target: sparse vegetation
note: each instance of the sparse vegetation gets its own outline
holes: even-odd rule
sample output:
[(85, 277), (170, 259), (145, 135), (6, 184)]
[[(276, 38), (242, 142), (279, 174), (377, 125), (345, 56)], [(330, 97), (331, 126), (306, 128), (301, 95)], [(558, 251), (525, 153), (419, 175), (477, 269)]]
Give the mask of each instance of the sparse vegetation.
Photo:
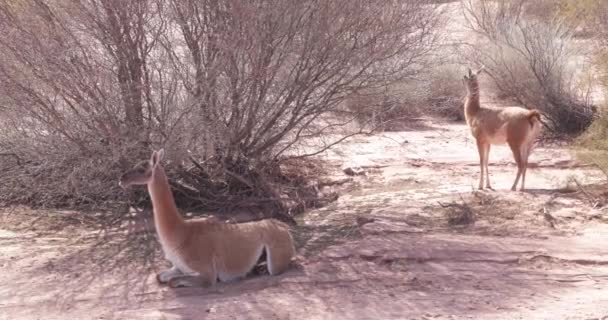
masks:
[(450, 226), (464, 225), (468, 225), (474, 223), (475, 219), (475, 215), (472, 208), (466, 203), (461, 196), (461, 203), (453, 202), (448, 204), (444, 204), (440, 203), (440, 206), (447, 209), (446, 213), (447, 221)]
[(586, 24), (589, 28), (593, 28), (595, 38), (600, 44), (594, 52), (595, 56), (594, 60), (597, 72), (597, 77), (602, 88), (604, 98), (597, 118), (581, 137), (579, 137), (578, 142), (577, 154), (583, 161), (594, 164), (604, 172), (608, 176), (608, 119), (606, 99), (608, 92), (608, 50), (605, 49), (608, 44), (608, 3), (601, 1), (595, 1), (589, 0), (572, 7), (571, 12), (581, 12), (587, 17)]
[(443, 119), (460, 121), (464, 120), (463, 111), (463, 88), (461, 80), (461, 67), (453, 64), (424, 69), (414, 77), (382, 89), (369, 92), (358, 92), (350, 96), (347, 105), (350, 110), (358, 114), (359, 123), (367, 125), (375, 129), (390, 131), (398, 131), (403, 129), (414, 119), (422, 117), (438, 117)]
[[(598, 84), (608, 85), (608, 55), (601, 52), (608, 28), (597, 13), (604, 0), (128, 0), (0, 0), (0, 279), (0, 319), (70, 319), (86, 317), (132, 319), (180, 318), (339, 319), (443, 319), (594, 318), (608, 313), (604, 292), (608, 284), (608, 122)], [(216, 288), (164, 289), (160, 283), (172, 278), (171, 287), (209, 276), (190, 272), (196, 265), (208, 267), (210, 283), (241, 271), (231, 270), (242, 256), (223, 261), (211, 252), (239, 252), (248, 247), (256, 267), (242, 279), (227, 281)], [(525, 192), (509, 191), (515, 173), (530, 152), (525, 133), (542, 127), (538, 114), (522, 107), (542, 108), (554, 136), (541, 138), (531, 155)], [(286, 274), (270, 278), (274, 254), (268, 243), (290, 244), (287, 233), (292, 235), (297, 253)], [(161, 166), (154, 171), (132, 166), (162, 147), (166, 152), (167, 185)], [(478, 190), (479, 161), (489, 155), (492, 184), (495, 189)], [(572, 159), (571, 147), (576, 138), (598, 167)], [(148, 182), (157, 212), (150, 210), (146, 187), (119, 190), (118, 179), (123, 186)], [(291, 226), (265, 221), (242, 227), (231, 224), (271, 217), (294, 222)], [(231, 241), (202, 241), (229, 233), (235, 236)], [(589, 117), (598, 117), (581, 136), (576, 136)], [(491, 73), (473, 76), (483, 63)], [(507, 146), (487, 147), (508, 137)], [(168, 188), (174, 194), (179, 213), (174, 210)], [(469, 124), (445, 120), (461, 120), (465, 109)], [(600, 52), (592, 57), (579, 49)]]
[[(292, 1), (218, 2), (202, 0), (174, 1), (149, 1), (86, 0), (82, 1), (0, 1), (0, 55), (0, 90), (2, 119), (0, 137), (0, 203), (6, 204), (20, 203), (46, 207), (109, 208), (110, 204), (128, 204), (116, 181), (121, 172), (148, 154), (150, 149), (164, 146), (168, 156), (168, 169), (179, 203), (183, 207), (228, 210), (238, 207), (262, 207), (269, 212), (288, 212), (290, 202), (304, 202), (295, 198), (316, 195), (300, 175), (290, 176), (283, 174), (285, 156), (315, 154), (364, 129), (351, 127), (348, 133), (335, 136), (313, 150), (297, 148), (303, 140), (329, 136), (336, 128), (355, 122), (356, 115), (341, 113), (341, 117), (333, 117), (348, 94), (356, 91), (387, 87), (412, 75), (425, 65), (423, 58), (433, 47), (440, 14), (431, 1)], [(142, 199), (142, 193), (133, 193), (129, 204)]]
[(483, 65), (499, 90), (501, 95), (529, 108), (536, 108), (542, 111), (551, 129), (558, 133), (572, 135), (579, 134), (590, 125), (596, 113), (596, 109), (590, 97), (590, 87), (581, 85), (577, 79), (576, 68), (580, 67), (581, 54), (585, 53), (572, 41), (575, 27), (557, 14), (542, 18), (527, 13), (528, 5), (536, 1), (496, 1), (483, 0), (479, 1), (465, 1), (464, 8), (469, 26), (478, 36), (477, 42), (468, 45), (465, 54), (472, 63)]

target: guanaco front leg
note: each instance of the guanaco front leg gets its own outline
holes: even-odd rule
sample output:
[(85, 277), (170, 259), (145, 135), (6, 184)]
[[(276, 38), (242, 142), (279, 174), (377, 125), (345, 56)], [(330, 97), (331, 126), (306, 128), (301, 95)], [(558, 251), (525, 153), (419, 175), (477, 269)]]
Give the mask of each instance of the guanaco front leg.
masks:
[(485, 173), (486, 183), (485, 187), (488, 189), (493, 190), (490, 183), (489, 170), (488, 168), (489, 164), (489, 154), (491, 146), (491, 144), (487, 143), (489, 144), (486, 144), (484, 149)]
[[(486, 170), (487, 166), (486, 167), (487, 162), (486, 153), (487, 144), (478, 140), (477, 141), (477, 145), (480, 161), (480, 172), (479, 187), (478, 187), (481, 191), (484, 187), (483, 183), (484, 181), (484, 170)], [(489, 154), (489, 149), (488, 152)]]

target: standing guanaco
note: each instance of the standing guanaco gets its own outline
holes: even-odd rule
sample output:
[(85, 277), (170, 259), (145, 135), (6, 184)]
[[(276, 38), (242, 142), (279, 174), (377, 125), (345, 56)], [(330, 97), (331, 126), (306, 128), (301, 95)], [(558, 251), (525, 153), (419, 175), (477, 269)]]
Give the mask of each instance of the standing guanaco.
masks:
[(528, 158), (532, 150), (535, 139), (539, 135), (541, 123), (539, 110), (530, 110), (519, 107), (504, 107), (504, 108), (484, 106), (480, 104), (478, 75), (483, 71), (483, 67), (474, 73), (469, 67), (468, 74), (464, 76), (467, 92), (464, 108), (466, 121), (471, 130), (473, 136), (476, 140), (479, 154), (481, 171), (479, 185), (479, 189), (483, 189), (484, 170), (486, 181), (485, 187), (491, 189), (488, 170), (488, 162), (490, 146), (507, 143), (511, 149), (518, 168), (516, 178), (511, 189), (514, 192), (521, 176), (521, 191), (524, 191), (525, 180), (528, 163)]

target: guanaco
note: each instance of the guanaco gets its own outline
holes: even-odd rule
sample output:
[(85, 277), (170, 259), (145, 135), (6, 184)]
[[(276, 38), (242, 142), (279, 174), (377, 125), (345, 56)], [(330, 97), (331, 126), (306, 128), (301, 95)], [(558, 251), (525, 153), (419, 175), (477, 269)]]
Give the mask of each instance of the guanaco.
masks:
[(272, 275), (277, 275), (287, 270), (295, 253), (293, 241), (288, 225), (274, 219), (234, 224), (222, 223), (215, 219), (192, 219), (186, 220), (179, 214), (164, 168), (160, 163), (165, 152), (161, 149), (153, 152), (150, 159), (141, 162), (120, 177), (119, 185), (124, 188), (134, 185), (146, 185), (152, 201), (155, 226), (165, 256), (173, 265), (170, 269), (160, 272), (157, 276), (158, 283), (167, 283), (171, 287), (202, 285), (206, 287), (212, 286), (219, 280), (225, 282), (239, 279), (247, 275), (255, 266), (265, 250), (268, 271)]
[(521, 191), (524, 191), (526, 173), (528, 164), (528, 158), (531, 152), (536, 138), (539, 134), (541, 125), (540, 112), (519, 107), (497, 107), (481, 106), (478, 76), (484, 69), (483, 67), (474, 73), (468, 67), (468, 74), (464, 76), (467, 92), (464, 108), (466, 121), (471, 130), (473, 136), (476, 140), (480, 161), (480, 167), (481, 171), (479, 183), (479, 189), (484, 189), (483, 180), (485, 172), (485, 187), (491, 189), (488, 170), (489, 151), (492, 144), (497, 145), (507, 143), (511, 149), (518, 168), (516, 177), (511, 190), (515, 191), (521, 176)]

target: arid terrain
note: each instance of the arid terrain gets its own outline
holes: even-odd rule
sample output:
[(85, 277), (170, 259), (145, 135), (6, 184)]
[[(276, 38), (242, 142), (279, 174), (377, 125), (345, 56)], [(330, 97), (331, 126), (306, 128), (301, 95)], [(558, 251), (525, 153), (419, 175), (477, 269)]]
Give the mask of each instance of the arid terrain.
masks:
[[(469, 129), (463, 122), (451, 122), (430, 117), (454, 118), (466, 91), (459, 88), (467, 67), (478, 69), (484, 64), (492, 73), (480, 74), (481, 103), (496, 104), (493, 91), (511, 80), (509, 100), (529, 87), (534, 100), (527, 106), (545, 111), (564, 109), (575, 116), (585, 105), (573, 106), (584, 89), (593, 106), (605, 106), (605, 87), (598, 84), (586, 50), (600, 44), (595, 37), (571, 39), (577, 50), (567, 51), (560, 23), (526, 37), (526, 24), (504, 19), (509, 9), (484, 23), (466, 19), (463, 3), (483, 3), (479, 1), (435, 1), (445, 16), (445, 21), (432, 11), (409, 8), (406, 13), (378, 17), (386, 3), (367, 1), (325, 2), (241, 2), (226, 12), (209, 10), (205, 1), (114, 2), (116, 14), (108, 14), (111, 6), (83, 5), (78, 1), (29, 1), (18, 5), (0, 0), (0, 152), (14, 169), (0, 179), (1, 193), (17, 203), (37, 204), (41, 207), (98, 196), (89, 203), (124, 203), (124, 212), (132, 218), (119, 229), (99, 228), (117, 215), (21, 207), (0, 208), (0, 320), (43, 319), (412, 319), (412, 320), (487, 319), (608, 320), (608, 175), (576, 157), (574, 145), (561, 140), (541, 140), (531, 154), (525, 192), (510, 191), (517, 170), (508, 146), (491, 146), (489, 169), (494, 190), (477, 190), (480, 173), (478, 151)], [(311, 178), (322, 171), (320, 193), (336, 200), (296, 216), (293, 229), (298, 255), (293, 267), (281, 276), (256, 275), (235, 283), (220, 283), (214, 288), (169, 288), (156, 282), (156, 274), (167, 267), (153, 229), (150, 211), (126, 212), (126, 197), (118, 187), (118, 159), (128, 161), (132, 146), (140, 146), (141, 133), (134, 128), (149, 127), (149, 137), (163, 137), (151, 145), (166, 148), (174, 164), (187, 155), (195, 163), (207, 153), (230, 149), (223, 159), (240, 158), (243, 141), (252, 142), (249, 154), (269, 154), (291, 138), (318, 152), (320, 140), (335, 141), (328, 128), (348, 131), (355, 118), (343, 122), (328, 101), (343, 101), (343, 89), (384, 88), (368, 99), (386, 109), (377, 121), (396, 120), (398, 131), (358, 135), (318, 155), (310, 163)], [(544, 110), (537, 104), (534, 88), (562, 88), (563, 104)], [(513, 47), (495, 43), (492, 51), (492, 27), (484, 37), (481, 27), (514, 22), (521, 32), (503, 35)], [(368, 100), (354, 101), (346, 114), (359, 113), (374, 127), (377, 116)], [(536, 85), (538, 62), (554, 61), (563, 65)], [(225, 132), (223, 120), (250, 125)], [(63, 199), (72, 190), (88, 187), (81, 198)], [(283, 116), (310, 113), (297, 124)], [(523, 42), (528, 55), (515, 55), (519, 40)], [(200, 54), (221, 48), (216, 60)], [(402, 2), (394, 2), (392, 12), (402, 12)], [(394, 106), (403, 107), (403, 115), (390, 113)], [(200, 172), (216, 172), (212, 162)], [(542, 7), (529, 16), (545, 16)], [(312, 122), (313, 119), (329, 120), (327, 124)], [(538, 50), (529, 50), (529, 38)], [(191, 47), (188, 38), (201, 42)], [(100, 178), (97, 185), (86, 178)]]
[(600, 185), (606, 178), (601, 172), (574, 160), (569, 148), (556, 143), (541, 144), (533, 153), (527, 179), (528, 192), (508, 192), (515, 175), (515, 168), (508, 147), (492, 147), (490, 171), (495, 191), (475, 191), (479, 172), (477, 152), (466, 125), (422, 120), (412, 130), (356, 137), (320, 156), (334, 168), (330, 179), (344, 179), (343, 167), (359, 166), (366, 172), (340, 187), (340, 198), (326, 207), (309, 211), (300, 217), (294, 232), (298, 241), (299, 265), (279, 277), (255, 276), (238, 283), (222, 284), (213, 289), (195, 288), (170, 289), (156, 284), (155, 272), (165, 264), (157, 259), (150, 269), (142, 267), (131, 251), (114, 256), (121, 234), (109, 235), (101, 247), (95, 232), (74, 224), (61, 230), (53, 229), (43, 220), (58, 216), (65, 220), (69, 213), (53, 212), (43, 215), (20, 208), (3, 211), (0, 220), (0, 319), (606, 319), (608, 312), (608, 221), (605, 190)]

